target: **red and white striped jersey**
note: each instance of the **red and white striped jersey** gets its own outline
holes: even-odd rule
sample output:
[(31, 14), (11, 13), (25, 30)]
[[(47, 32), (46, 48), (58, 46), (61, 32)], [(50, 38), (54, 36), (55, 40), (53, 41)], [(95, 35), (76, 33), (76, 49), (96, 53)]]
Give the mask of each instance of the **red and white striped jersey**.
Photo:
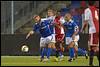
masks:
[(87, 20), (89, 24), (89, 34), (94, 33), (100, 32), (99, 31), (99, 13), (98, 9), (94, 6), (90, 6), (89, 8), (85, 9), (85, 13), (84, 14), (85, 16), (85, 20)]
[(55, 34), (64, 34), (64, 28), (62, 26), (62, 23), (60, 20), (63, 18), (61, 16), (57, 16), (56, 18), (55, 16), (54, 23), (57, 24), (59, 26), (61, 26), (60, 28), (59, 28), (55, 26)]

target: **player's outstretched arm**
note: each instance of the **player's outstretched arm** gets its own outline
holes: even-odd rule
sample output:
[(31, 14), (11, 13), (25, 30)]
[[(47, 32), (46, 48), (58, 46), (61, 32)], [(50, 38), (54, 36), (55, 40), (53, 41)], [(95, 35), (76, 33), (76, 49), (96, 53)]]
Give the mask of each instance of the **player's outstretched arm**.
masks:
[(27, 34), (26, 38), (27, 40), (29, 36), (35, 33), (33, 32), (35, 31), (31, 31)]

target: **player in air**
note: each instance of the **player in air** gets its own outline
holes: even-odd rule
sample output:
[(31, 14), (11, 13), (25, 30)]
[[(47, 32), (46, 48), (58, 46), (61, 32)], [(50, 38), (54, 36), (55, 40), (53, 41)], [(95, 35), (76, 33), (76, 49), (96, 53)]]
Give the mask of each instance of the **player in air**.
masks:
[[(27, 36), (26, 35), (26, 39), (31, 35), (35, 33), (33, 32), (39, 32), (41, 34), (40, 43), (41, 57), (41, 61), (45, 61), (49, 60), (51, 53), (51, 47), (50, 47), (52, 43), (52, 37), (53, 39), (51, 28), (50, 30), (50, 25), (49, 20), (42, 20), (40, 16), (39, 15), (35, 15), (33, 18), (35, 21), (35, 25), (33, 26), (33, 30), (29, 32)], [(44, 56), (46, 55), (46, 57), (44, 60)]]
[(96, 52), (97, 56), (99, 62), (99, 13), (98, 9), (94, 6), (95, 2), (96, 1), (88, 1), (89, 6), (88, 6), (87, 10), (86, 8), (84, 13), (85, 17), (84, 22), (82, 29), (81, 30), (81, 33), (89, 23), (89, 44), (88, 45), (90, 50), (89, 51), (90, 55), (89, 53), (89, 65), (92, 66), (93, 66), (93, 62), (94, 52), (95, 54)]

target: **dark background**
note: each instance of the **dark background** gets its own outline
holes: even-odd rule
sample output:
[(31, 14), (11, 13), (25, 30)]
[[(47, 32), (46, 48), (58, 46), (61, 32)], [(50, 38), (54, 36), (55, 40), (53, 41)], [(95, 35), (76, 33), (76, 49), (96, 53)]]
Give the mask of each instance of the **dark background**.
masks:
[[(25, 40), (26, 34), (13, 34), (15, 35), (9, 34), (2, 34), (1, 37), (1, 55), (3, 56), (7, 55), (8, 56), (9, 55), (11, 56), (16, 55), (14, 56), (23, 55), (29, 55), (27, 56), (31, 55), (29, 56), (34, 55), (39, 55), (40, 53), (39, 49), (39, 45), (40, 39), (39, 40), (40, 36), (40, 35), (36, 33), (35, 34), (31, 36), (28, 40)], [(88, 49), (88, 34), (80, 34), (79, 47)], [(29, 46), (29, 52), (25, 53), (21, 51), (21, 47), (24, 43), (25, 44)]]

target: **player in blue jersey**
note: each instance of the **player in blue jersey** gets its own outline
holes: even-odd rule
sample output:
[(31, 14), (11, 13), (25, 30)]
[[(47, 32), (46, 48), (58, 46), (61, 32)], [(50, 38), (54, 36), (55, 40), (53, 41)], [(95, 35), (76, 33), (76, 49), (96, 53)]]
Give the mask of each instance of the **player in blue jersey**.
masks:
[(86, 54), (86, 52), (84, 52), (84, 50), (79, 49), (81, 48), (77, 49), (79, 48), (75, 46), (78, 46), (78, 43), (77, 43), (79, 39), (79, 33), (78, 35), (79, 30), (78, 26), (72, 19), (72, 17), (70, 13), (67, 13), (65, 16), (65, 21), (64, 26), (66, 30), (65, 31), (65, 36), (66, 34), (65, 40), (66, 38), (66, 44), (68, 44), (68, 46), (70, 58), (68, 61), (71, 61), (69, 62), (73, 61), (75, 52), (75, 49), (78, 53), (78, 51), (84, 54)]
[[(41, 61), (45, 61), (49, 60), (51, 53), (51, 48), (48, 46), (52, 44), (51, 42), (53, 37), (52, 34), (52, 30), (51, 32), (49, 20), (41, 20), (41, 17), (37, 15), (35, 16), (33, 18), (35, 21), (36, 22), (34, 26), (33, 25), (33, 30), (29, 32), (27, 36), (26, 35), (26, 39), (31, 35), (35, 33), (33, 32), (39, 32), (41, 34), (40, 43), (41, 57)], [(46, 54), (46, 59), (44, 59), (44, 57)]]
[(74, 58), (74, 41), (75, 37), (78, 33), (79, 29), (78, 31), (78, 27), (71, 18), (70, 12), (69, 14), (68, 12), (65, 16), (65, 21), (64, 26), (66, 30), (65, 33), (66, 45), (68, 45), (70, 58), (68, 61), (72, 62)]

